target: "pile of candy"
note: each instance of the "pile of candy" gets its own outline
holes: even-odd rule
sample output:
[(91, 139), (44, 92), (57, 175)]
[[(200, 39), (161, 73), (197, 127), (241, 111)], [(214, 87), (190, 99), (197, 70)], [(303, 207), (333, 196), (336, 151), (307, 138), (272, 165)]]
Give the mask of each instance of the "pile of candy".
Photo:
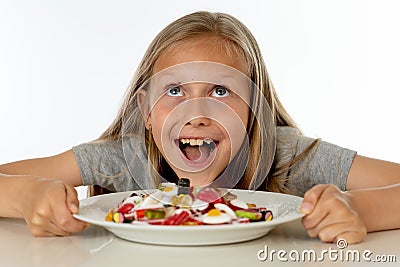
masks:
[(271, 211), (264, 207), (258, 207), (254, 204), (246, 203), (224, 189), (216, 189), (209, 187), (200, 188), (194, 187), (190, 187), (190, 181), (182, 177), (177, 184), (167, 183), (161, 184), (158, 189), (149, 194), (139, 194), (134, 193), (120, 202), (118, 206), (108, 212), (105, 219), (107, 221), (119, 223), (145, 224), (160, 225), (213, 225), (226, 224), (245, 223), (272, 220), (273, 216)]

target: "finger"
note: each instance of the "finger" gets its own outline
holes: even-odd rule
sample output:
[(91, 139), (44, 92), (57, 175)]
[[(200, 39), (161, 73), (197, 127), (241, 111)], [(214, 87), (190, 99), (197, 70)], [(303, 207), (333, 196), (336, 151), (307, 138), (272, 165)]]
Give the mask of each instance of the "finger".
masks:
[(51, 237), (56, 236), (50, 232), (47, 231), (42, 229), (30, 229), (31, 232), (34, 237)]
[(77, 214), (79, 211), (79, 203), (77, 191), (72, 186), (68, 186), (67, 184), (66, 189), (67, 198), (66, 202), (68, 207), (73, 214)]
[(327, 187), (320, 187), (316, 189), (315, 193), (311, 192), (309, 192), (313, 195), (307, 199), (314, 201), (312, 200), (316, 199), (316, 201), (313, 205), (313, 207), (312, 211), (307, 214), (302, 220), (303, 225), (307, 229), (311, 229), (316, 227), (322, 223), (322, 222), (327, 221), (326, 218), (329, 214), (330, 210), (328, 205), (328, 208), (326, 204), (327, 202), (327, 197), (326, 195)]
[(59, 227), (52, 222), (49, 222), (49, 226), (46, 229), (46, 231), (53, 235), (58, 236), (67, 236), (71, 234), (71, 232), (67, 231), (64, 230)]
[(327, 185), (324, 185), (320, 184), (322, 185), (317, 185), (313, 187), (305, 193), (303, 201), (300, 207), (300, 212), (304, 214), (310, 214), (313, 210), (320, 197), (326, 189)]
[(34, 214), (30, 221), (27, 221), (28, 226), (30, 230), (33, 235), (38, 237), (51, 236), (65, 236), (70, 234), (70, 233), (64, 230), (59, 228), (46, 218), (41, 216), (38, 214)]
[(362, 241), (366, 238), (367, 234), (366, 232), (360, 231), (349, 231), (341, 233), (339, 235), (334, 238), (334, 241), (337, 245), (339, 240), (340, 241), (345, 240), (347, 244), (354, 244), (358, 243)]
[[(67, 198), (74, 198), (73, 193), (67, 197), (67, 189), (65, 189), (65, 194), (58, 194), (54, 196), (54, 200), (51, 204), (51, 208), (53, 214), (51, 222), (61, 229), (67, 232), (77, 232), (81, 231), (87, 227), (86, 223), (78, 220), (73, 217), (69, 208), (67, 205)], [(74, 201), (78, 201), (76, 197), (76, 200), (70, 199), (69, 201), (74, 204)]]
[(338, 239), (338, 237), (342, 235), (344, 233), (349, 232), (359, 233), (361, 237), (363, 232), (363, 231), (362, 227), (358, 227), (354, 224), (350, 224), (349, 222), (342, 222), (338, 223), (333, 223), (319, 230), (313, 229), (308, 231), (309, 235), (314, 237), (317, 236), (319, 237), (321, 241), (326, 242), (332, 242)]
[(351, 209), (349, 207), (342, 197), (340, 190), (336, 187), (327, 187), (323, 192), (318, 201), (312, 213), (303, 218), (303, 223), (304, 227), (308, 230), (313, 230), (309, 233), (316, 232), (317, 233), (321, 230), (329, 225), (337, 223), (342, 223), (351, 220), (355, 223), (358, 221), (356, 219), (358, 215)]
[[(75, 188), (67, 185), (66, 187), (67, 197), (67, 204), (70, 210), (73, 214), (78, 214), (79, 212), (79, 205), (78, 194)], [(86, 222), (83, 222), (74, 218), (74, 220), (83, 223), (83, 229), (80, 230), (82, 230), (86, 229), (90, 224)]]

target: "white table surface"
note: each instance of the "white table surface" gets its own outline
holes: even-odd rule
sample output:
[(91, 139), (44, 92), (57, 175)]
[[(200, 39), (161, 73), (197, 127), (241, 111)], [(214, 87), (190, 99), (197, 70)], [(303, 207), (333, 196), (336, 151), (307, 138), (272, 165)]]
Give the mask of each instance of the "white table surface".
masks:
[[(128, 266), (241, 266), (249, 267), (254, 266), (323, 266), (335, 264), (326, 253), (324, 261), (318, 262), (307, 261), (295, 262), (289, 259), (287, 254), (288, 262), (282, 262), (275, 256), (272, 262), (268, 259), (264, 261), (260, 261), (257, 256), (258, 251), (263, 250), (267, 246), (268, 250), (284, 250), (289, 254), (293, 249), (301, 253), (305, 250), (313, 250), (319, 255), (324, 250), (332, 250), (341, 251), (336, 245), (324, 243), (317, 239), (308, 237), (299, 220), (278, 226), (265, 236), (255, 240), (235, 244), (197, 247), (181, 247), (149, 245), (131, 242), (120, 239), (103, 228), (92, 226), (83, 232), (67, 237), (35, 238), (30, 233), (24, 221), (19, 219), (0, 218), (0, 267), (28, 266), (32, 267), (81, 266), (111, 267)], [(397, 262), (387, 263), (366, 262), (362, 259), (358, 262), (336, 260), (341, 264), (351, 266), (400, 266), (400, 230), (393, 230), (374, 233), (370, 233), (363, 243), (349, 246), (342, 251), (357, 250), (362, 255), (363, 251), (368, 250), (373, 253), (369, 256), (372, 260), (378, 255), (394, 255)]]

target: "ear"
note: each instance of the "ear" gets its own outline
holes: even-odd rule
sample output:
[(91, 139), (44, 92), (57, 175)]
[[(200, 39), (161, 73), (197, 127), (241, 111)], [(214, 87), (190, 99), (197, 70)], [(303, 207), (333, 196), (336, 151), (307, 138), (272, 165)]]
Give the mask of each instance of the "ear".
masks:
[(149, 110), (149, 102), (147, 98), (146, 100), (147, 94), (147, 92), (146, 91), (141, 89), (137, 93), (137, 103), (140, 111), (144, 120), (146, 129), (150, 129), (149, 128), (151, 124), (151, 118)]

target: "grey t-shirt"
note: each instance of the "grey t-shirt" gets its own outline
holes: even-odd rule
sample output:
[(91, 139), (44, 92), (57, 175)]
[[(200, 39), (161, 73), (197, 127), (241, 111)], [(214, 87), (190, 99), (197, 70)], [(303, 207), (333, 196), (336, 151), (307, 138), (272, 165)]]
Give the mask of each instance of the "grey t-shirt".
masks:
[[(123, 145), (121, 141), (96, 141), (72, 147), (79, 166), (83, 185), (99, 185), (112, 191), (125, 191), (142, 189), (136, 181), (141, 181), (140, 185), (147, 189), (151, 184), (144, 185), (142, 181), (149, 181), (148, 163), (146, 150), (143, 143), (128, 141)], [(346, 190), (346, 182), (350, 167), (356, 152), (345, 148), (340, 147), (321, 140), (316, 149), (312, 152), (288, 172), (280, 175), (289, 178), (286, 183), (287, 188), (294, 193), (302, 196), (309, 189), (315, 185), (320, 184), (335, 184), (342, 190)], [(306, 149), (315, 139), (309, 138), (300, 134), (298, 130), (291, 127), (277, 127), (277, 146), (274, 161), (279, 165), (289, 161)], [(123, 156), (126, 155), (134, 155), (129, 159)]]

